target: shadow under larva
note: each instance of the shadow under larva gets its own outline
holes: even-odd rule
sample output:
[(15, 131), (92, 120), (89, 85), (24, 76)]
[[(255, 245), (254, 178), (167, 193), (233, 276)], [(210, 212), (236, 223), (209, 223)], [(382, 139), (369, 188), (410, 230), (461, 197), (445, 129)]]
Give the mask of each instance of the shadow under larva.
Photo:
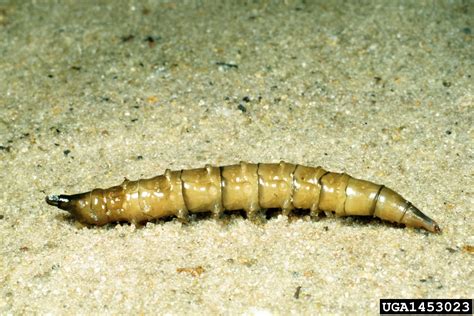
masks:
[(279, 207), (286, 216), (294, 209), (310, 209), (310, 216), (317, 216), (319, 212), (333, 212), (338, 216), (372, 216), (388, 221), (403, 224), (409, 227), (421, 228), (434, 233), (441, 233), (439, 225), (397, 193), (385, 186), (354, 178), (344, 173), (329, 172), (320, 167), (311, 167), (283, 162), (254, 164), (242, 162), (238, 164), (219, 167), (208, 165), (203, 168), (174, 171), (166, 170), (164, 174), (152, 178), (133, 181), (126, 180), (120, 185), (105, 189), (97, 188), (89, 192), (71, 195), (50, 195), (46, 197), (46, 202), (70, 213), (81, 222), (88, 224), (101, 225), (112, 222), (125, 221), (138, 223), (169, 216), (176, 216), (180, 219), (187, 220), (189, 213), (211, 212), (214, 217), (219, 218), (225, 210), (244, 210), (250, 219), (255, 219), (262, 210)]

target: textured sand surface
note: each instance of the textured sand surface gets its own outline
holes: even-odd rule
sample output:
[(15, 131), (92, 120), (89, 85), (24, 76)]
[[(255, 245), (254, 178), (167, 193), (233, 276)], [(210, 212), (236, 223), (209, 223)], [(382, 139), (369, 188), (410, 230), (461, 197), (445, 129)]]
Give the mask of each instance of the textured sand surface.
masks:
[[(474, 191), (474, 88), (473, 1), (354, 2), (350, 1), (288, 2), (276, 5), (268, 1), (217, 6), (217, 1), (183, 4), (105, 0), (101, 6), (83, 1), (30, 1), (0, 1), (0, 313), (85, 313), (255, 314), (378, 313), (379, 298), (441, 298), (474, 297)], [(274, 215), (265, 225), (257, 225), (237, 215), (218, 220), (198, 219), (185, 226), (176, 221), (160, 221), (138, 228), (132, 225), (114, 225), (98, 228), (80, 228), (70, 216), (44, 203), (46, 193), (77, 193), (118, 184), (126, 177), (130, 179), (155, 176), (165, 170), (237, 163), (241, 160), (256, 162), (289, 161), (338, 171), (386, 185), (401, 193), (440, 224), (444, 234), (438, 235), (398, 227), (375, 220), (324, 218), (318, 221)]]

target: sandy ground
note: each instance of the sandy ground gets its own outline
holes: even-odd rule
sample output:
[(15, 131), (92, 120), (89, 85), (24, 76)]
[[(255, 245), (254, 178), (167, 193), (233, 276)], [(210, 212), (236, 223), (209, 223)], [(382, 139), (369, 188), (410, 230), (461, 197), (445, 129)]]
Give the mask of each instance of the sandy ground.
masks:
[[(379, 298), (472, 298), (474, 294), (473, 150), (474, 146), (473, 36), (474, 6), (472, 1), (370, 2), (366, 1), (246, 2), (233, 5), (202, 1), (176, 5), (171, 2), (103, 1), (101, 5), (80, 1), (0, 1), (0, 313), (161, 314), (253, 314), (378, 313)], [(219, 220), (197, 219), (185, 226), (177, 221), (157, 221), (140, 228), (132, 225), (114, 225), (98, 228), (81, 228), (71, 217), (44, 202), (45, 195), (53, 193), (75, 193), (118, 184), (123, 180), (155, 176), (167, 168), (176, 169), (237, 163), (242, 160), (254, 162), (286, 161), (341, 171), (394, 188), (437, 221), (443, 229), (441, 236), (399, 227), (376, 220), (329, 218), (313, 221), (305, 217), (274, 216), (261, 226), (236, 215)]]

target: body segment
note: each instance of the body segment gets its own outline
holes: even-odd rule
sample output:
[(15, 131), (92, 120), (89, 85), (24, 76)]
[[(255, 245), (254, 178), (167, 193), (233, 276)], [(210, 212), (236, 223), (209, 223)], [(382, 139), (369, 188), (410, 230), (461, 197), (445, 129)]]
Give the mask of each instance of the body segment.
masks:
[(284, 214), (288, 214), (294, 209), (309, 209), (312, 217), (321, 212), (333, 212), (338, 216), (371, 216), (412, 227), (422, 228), (432, 232), (440, 232), (439, 226), (396, 192), (382, 185), (354, 178), (344, 173), (329, 172), (320, 167), (310, 167), (282, 162), (255, 164), (243, 162), (238, 164), (220, 167), (208, 166), (203, 168), (175, 171), (166, 170), (165, 174), (153, 178), (134, 181), (125, 180), (121, 185), (105, 189), (95, 189), (90, 192), (73, 195), (51, 195), (46, 198), (47, 203), (68, 211), (83, 223), (101, 225), (117, 221), (142, 222), (173, 215), (185, 220), (189, 213), (210, 212), (217, 218), (226, 210), (244, 210), (251, 219), (259, 212), (269, 208), (281, 208)]

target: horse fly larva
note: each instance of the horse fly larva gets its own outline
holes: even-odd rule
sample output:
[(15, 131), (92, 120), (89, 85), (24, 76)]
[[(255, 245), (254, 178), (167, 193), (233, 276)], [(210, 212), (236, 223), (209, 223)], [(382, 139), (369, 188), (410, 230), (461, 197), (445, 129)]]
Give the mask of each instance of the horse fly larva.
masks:
[(80, 221), (87, 224), (101, 225), (112, 222), (125, 221), (137, 223), (169, 216), (176, 216), (182, 220), (187, 220), (189, 213), (210, 212), (217, 218), (226, 210), (244, 210), (249, 218), (255, 218), (262, 209), (279, 208), (286, 216), (294, 209), (310, 209), (310, 216), (316, 216), (320, 212), (333, 212), (338, 216), (373, 216), (388, 221), (403, 224), (409, 227), (421, 228), (434, 233), (441, 232), (440, 226), (397, 193), (382, 185), (354, 178), (344, 173), (329, 172), (320, 167), (310, 167), (282, 162), (254, 164), (243, 162), (235, 165), (217, 167), (208, 165), (204, 168), (174, 171), (166, 170), (164, 174), (153, 178), (134, 181), (125, 180), (121, 185), (105, 189), (96, 188), (89, 192), (71, 195), (50, 195), (45, 198), (47, 203), (69, 212)]

